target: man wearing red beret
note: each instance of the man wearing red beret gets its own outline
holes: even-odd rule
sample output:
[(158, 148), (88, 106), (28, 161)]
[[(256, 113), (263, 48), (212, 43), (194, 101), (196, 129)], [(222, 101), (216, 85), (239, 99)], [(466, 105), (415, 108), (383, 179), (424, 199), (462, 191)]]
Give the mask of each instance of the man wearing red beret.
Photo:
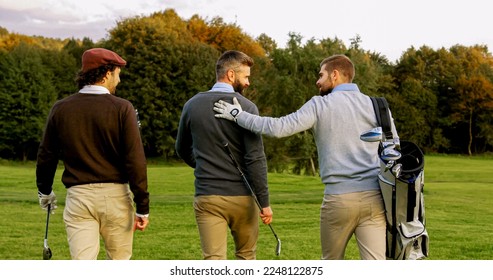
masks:
[(56, 198), (52, 186), (59, 159), (63, 160), (65, 168), (61, 179), (67, 190), (66, 202), (63, 215), (72, 259), (96, 260), (99, 253), (100, 235), (104, 241), (107, 259), (130, 259), (132, 254), (133, 232), (137, 229), (142, 231), (148, 226), (149, 204), (149, 196), (147, 182), (146, 161), (135, 109), (130, 102), (114, 95), (116, 88), (120, 81), (120, 70), (127, 62), (114, 52), (103, 48), (95, 48), (85, 51), (82, 57), (82, 67), (76, 78), (79, 88), (79, 92), (56, 102), (50, 111), (38, 152), (36, 174), (39, 202), (42, 209), (56, 209)]

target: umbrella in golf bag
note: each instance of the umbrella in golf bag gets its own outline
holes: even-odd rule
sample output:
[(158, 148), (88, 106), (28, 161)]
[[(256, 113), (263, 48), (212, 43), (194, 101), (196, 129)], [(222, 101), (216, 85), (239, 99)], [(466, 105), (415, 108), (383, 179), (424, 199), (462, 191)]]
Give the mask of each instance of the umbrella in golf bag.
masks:
[(52, 252), (48, 245), (48, 232), (49, 220), (51, 209), (51, 204), (49, 204), (47, 210), (47, 216), (45, 233), (43, 251), (43, 260), (50, 260), (52, 256)]

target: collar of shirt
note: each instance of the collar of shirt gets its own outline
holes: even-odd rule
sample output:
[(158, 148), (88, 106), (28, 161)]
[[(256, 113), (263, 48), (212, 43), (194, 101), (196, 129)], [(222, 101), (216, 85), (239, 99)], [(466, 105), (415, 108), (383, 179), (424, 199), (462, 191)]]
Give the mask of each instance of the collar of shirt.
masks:
[(106, 88), (102, 86), (92, 85), (86, 85), (81, 89), (80, 89), (79, 93), (90, 94), (110, 94), (109, 90)]
[(233, 86), (229, 84), (222, 82), (216, 82), (212, 88), (211, 88), (210, 92), (214, 91), (215, 92), (231, 92), (231, 93), (235, 92)]
[(345, 83), (337, 86), (332, 90), (332, 92), (341, 91), (358, 91), (359, 93), (359, 89), (357, 85), (353, 83)]

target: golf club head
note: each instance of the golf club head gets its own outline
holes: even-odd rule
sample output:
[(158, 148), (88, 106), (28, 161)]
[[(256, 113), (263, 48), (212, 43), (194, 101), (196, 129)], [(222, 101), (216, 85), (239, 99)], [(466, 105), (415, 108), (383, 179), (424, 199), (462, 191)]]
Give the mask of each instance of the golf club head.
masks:
[(402, 168), (402, 164), (400, 163), (396, 164), (392, 169), (392, 171), (396, 178), (399, 178), (401, 174)]
[(51, 250), (48, 245), (47, 242), (46, 238), (44, 241), (43, 256), (43, 260), (50, 260), (52, 256), (52, 254)]
[(395, 149), (396, 147), (397, 146), (393, 143), (395, 142), (389, 141), (383, 141), (382, 144), (382, 148), (385, 149)]
[(376, 127), (372, 129), (362, 133), (359, 138), (363, 141), (368, 142), (377, 142), (382, 140), (382, 127)]
[(277, 240), (276, 253), (275, 251), (277, 257), (278, 256), (279, 256), (281, 252), (281, 241), (278, 237)]
[(385, 161), (395, 161), (401, 158), (401, 153), (398, 151), (393, 148), (395, 147), (389, 147), (384, 149), (383, 149), (381, 153), (380, 158)]

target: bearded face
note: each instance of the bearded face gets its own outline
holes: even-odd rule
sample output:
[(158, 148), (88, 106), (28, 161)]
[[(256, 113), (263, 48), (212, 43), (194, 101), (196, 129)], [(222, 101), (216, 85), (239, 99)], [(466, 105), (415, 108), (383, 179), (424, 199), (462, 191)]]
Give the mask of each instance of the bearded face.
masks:
[(248, 87), (247, 85), (240, 83), (242, 82), (238, 79), (236, 79), (232, 86), (233, 86), (233, 87), (236, 93), (237, 92), (241, 94), (243, 93), (244, 89)]
[(326, 71), (326, 70), (324, 66), (322, 66), (319, 72), (319, 78), (316, 83), (317, 87), (319, 88), (319, 92), (321, 96), (324, 96), (331, 93), (335, 86), (335, 84), (331, 77), (330, 73)]
[(238, 69), (234, 71), (235, 75), (234, 77), (234, 81), (232, 85), (235, 91), (241, 94), (242, 94), (245, 89), (249, 87), (250, 83), (249, 81), (250, 73), (250, 67), (242, 65)]
[(120, 77), (119, 75), (121, 70), (119, 69), (121, 68), (117, 68), (112, 72), (110, 72), (110, 76), (108, 80), (107, 87), (109, 91), (111, 94), (115, 94), (117, 85), (118, 85), (120, 81)]

